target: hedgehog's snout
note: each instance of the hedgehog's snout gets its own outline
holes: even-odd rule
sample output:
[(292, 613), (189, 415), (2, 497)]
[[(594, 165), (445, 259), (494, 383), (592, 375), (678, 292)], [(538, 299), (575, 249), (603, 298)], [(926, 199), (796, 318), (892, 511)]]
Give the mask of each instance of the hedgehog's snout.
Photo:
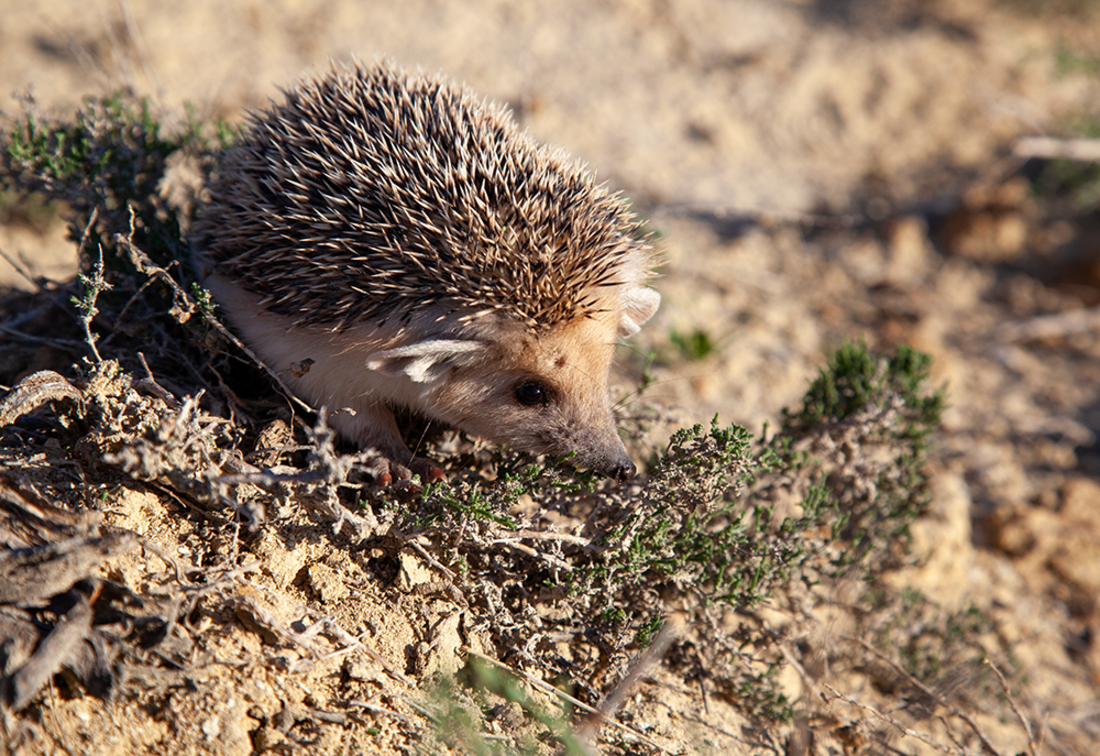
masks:
[(614, 468), (610, 474), (611, 477), (620, 482), (624, 482), (633, 478), (636, 472), (635, 466), (631, 460), (624, 460)]
[(571, 455), (569, 462), (583, 468), (587, 468), (623, 483), (636, 475), (636, 469), (615, 429), (613, 419), (608, 411), (607, 426), (594, 422), (578, 422), (576, 418), (571, 418), (566, 422), (542, 424), (529, 444), (517, 439), (510, 440), (514, 447), (533, 452), (556, 456)]
[(627, 454), (625, 448), (617, 435), (613, 433), (611, 442), (606, 442), (596, 449), (589, 446), (587, 455), (583, 450), (578, 456), (577, 461), (619, 482), (624, 482), (633, 478), (636, 473), (636, 467)]

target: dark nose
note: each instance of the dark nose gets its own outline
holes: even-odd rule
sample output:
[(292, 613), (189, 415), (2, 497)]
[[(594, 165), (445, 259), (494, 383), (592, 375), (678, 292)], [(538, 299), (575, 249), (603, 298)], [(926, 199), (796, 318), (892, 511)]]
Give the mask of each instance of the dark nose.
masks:
[(635, 466), (631, 461), (626, 460), (611, 471), (611, 477), (612, 477), (620, 482), (624, 482), (634, 477), (636, 470)]

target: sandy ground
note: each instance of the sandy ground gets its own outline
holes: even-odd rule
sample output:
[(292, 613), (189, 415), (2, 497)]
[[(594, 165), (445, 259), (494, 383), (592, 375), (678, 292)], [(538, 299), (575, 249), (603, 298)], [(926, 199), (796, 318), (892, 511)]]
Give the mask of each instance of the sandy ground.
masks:
[[(1089, 2), (1043, 13), (1027, 2), (620, 0), (531, 3), (496, 1), (365, 3), (312, 0), (162, 3), (133, 1), (7, 0), (0, 7), (0, 112), (15, 116), (20, 107), (7, 93), (29, 91), (47, 109), (65, 113), (84, 95), (128, 84), (170, 110), (188, 101), (200, 115), (237, 118), (328, 59), (390, 57), (405, 65), (444, 72), (509, 105), (530, 132), (585, 159), (649, 218), (663, 248), (662, 310), (634, 344), (670, 355), (672, 334), (705, 331), (717, 348), (701, 360), (663, 359), (649, 397), (673, 408), (685, 422), (708, 421), (714, 413), (757, 429), (800, 395), (829, 350), (845, 337), (862, 336), (879, 345), (911, 343), (936, 357), (935, 379), (950, 383), (951, 403), (937, 457), (937, 507), (916, 532), (929, 557), (923, 569), (894, 578), (953, 606), (971, 599), (991, 611), (1013, 642), (1033, 682), (1030, 715), (1061, 728), (1048, 753), (1084, 754), (1099, 735), (1100, 657), (1095, 597), (1100, 590), (1100, 492), (1094, 435), (1100, 426), (1100, 341), (1095, 324), (1035, 342), (1005, 329), (1097, 305), (1086, 278), (1055, 286), (1052, 232), (1027, 196), (990, 201), (972, 187), (1002, 186), (1012, 145), (1020, 136), (1065, 132), (1072, 119), (1095, 112), (1100, 23)], [(0, 225), (0, 247), (37, 273), (59, 278), (74, 257), (61, 229)], [(752, 752), (744, 740), (718, 737), (714, 722), (674, 741), (689, 752), (709, 738), (722, 753)], [(400, 640), (413, 632), (377, 607), (371, 617)], [(1004, 753), (1023, 751), (1019, 733), (997, 734)], [(125, 517), (145, 533), (139, 501)], [(939, 221), (953, 213), (962, 221), (938, 236)], [(164, 733), (151, 725), (139, 740), (153, 745)], [(21, 286), (19, 277), (5, 265), (0, 281)], [(249, 752), (247, 736), (223, 752)]]

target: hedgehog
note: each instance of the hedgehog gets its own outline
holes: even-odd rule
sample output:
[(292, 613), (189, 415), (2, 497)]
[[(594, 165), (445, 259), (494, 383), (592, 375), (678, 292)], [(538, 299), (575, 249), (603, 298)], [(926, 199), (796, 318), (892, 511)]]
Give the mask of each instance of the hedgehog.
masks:
[(417, 475), (425, 482), (445, 477), (433, 461), (414, 456), (403, 441), (391, 408), (399, 405), (495, 444), (541, 455), (573, 455), (571, 462), (623, 481), (636, 473), (617, 431), (609, 394), (609, 373), (617, 337), (633, 335), (658, 309), (660, 294), (646, 285), (655, 264), (654, 252), (626, 201), (561, 150), (540, 144), (518, 126), (508, 110), (439, 75), (408, 72), (385, 60), (368, 65), (356, 60), (309, 76), (283, 93), (283, 102), (250, 114), (238, 141), (219, 155), (191, 236), (202, 281), (238, 335), (303, 398), (332, 412), (331, 426), (372, 455), (369, 471), (382, 486)]

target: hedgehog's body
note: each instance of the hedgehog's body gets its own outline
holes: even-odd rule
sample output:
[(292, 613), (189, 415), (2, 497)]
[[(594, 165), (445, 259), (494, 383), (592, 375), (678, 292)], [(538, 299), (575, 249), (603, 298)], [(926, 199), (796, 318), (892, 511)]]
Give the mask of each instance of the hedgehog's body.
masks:
[(311, 359), (308, 372), (287, 378), (308, 400), (337, 412), (332, 424), (346, 436), (379, 452), (378, 476), (439, 475), (438, 468), (413, 458), (401, 439), (387, 404), (401, 404), (495, 442), (538, 453), (577, 453), (576, 461), (622, 479), (634, 470), (616, 433), (609, 403), (607, 380), (616, 335), (633, 333), (657, 309), (659, 295), (641, 285), (652, 263), (649, 249), (634, 237), (635, 223), (621, 199), (595, 184), (581, 166), (532, 142), (501, 110), (440, 79), (406, 75), (385, 65), (366, 67), (356, 64), (288, 91), (285, 104), (254, 116), (244, 140), (225, 154), (195, 231), (206, 283), (244, 339), (277, 372)]

